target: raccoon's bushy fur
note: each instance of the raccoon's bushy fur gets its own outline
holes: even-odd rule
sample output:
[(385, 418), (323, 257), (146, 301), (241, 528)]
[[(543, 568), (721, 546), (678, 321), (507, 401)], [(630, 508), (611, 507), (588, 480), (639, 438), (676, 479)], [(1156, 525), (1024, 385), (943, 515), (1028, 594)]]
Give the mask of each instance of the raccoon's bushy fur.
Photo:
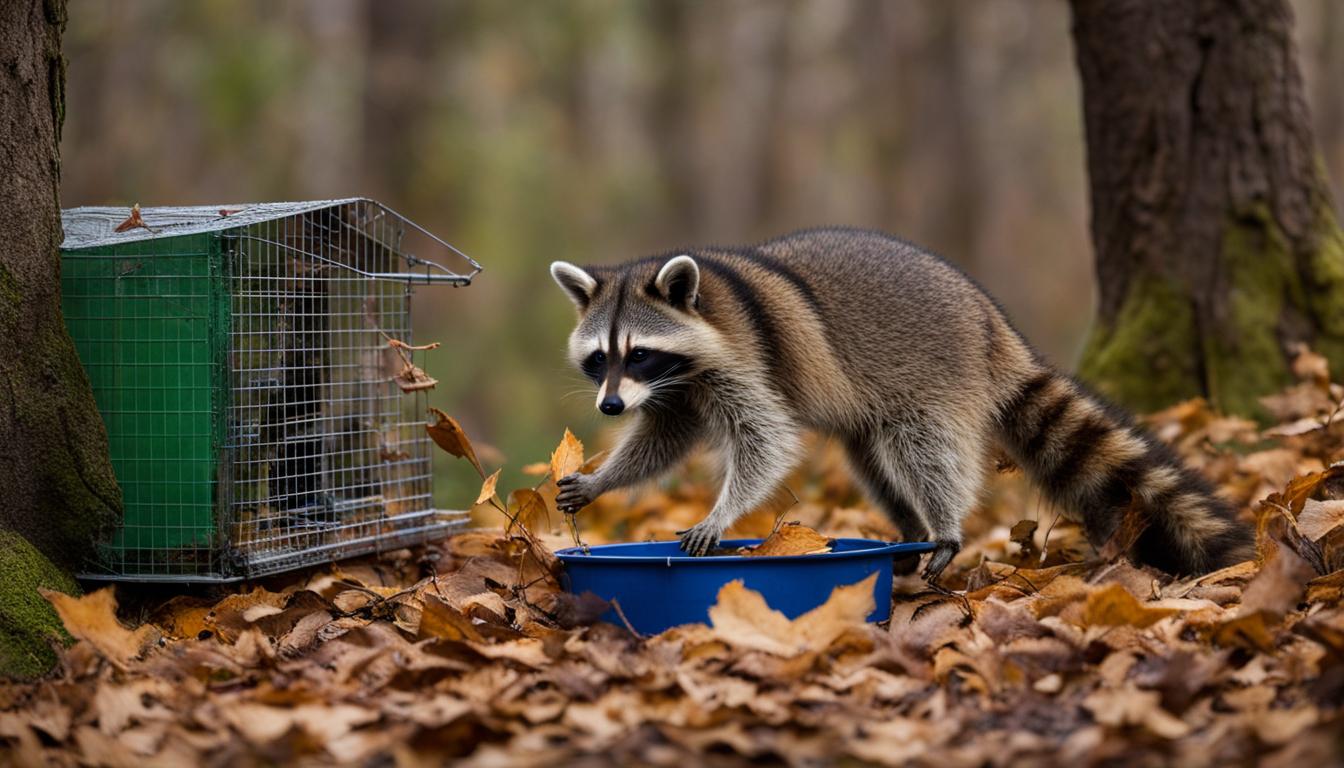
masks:
[(1174, 573), (1201, 573), (1250, 557), (1251, 534), (1206, 482), (1119, 411), (1043, 361), (983, 290), (955, 267), (907, 242), (878, 233), (844, 228), (798, 232), (753, 247), (695, 249), (614, 266), (581, 268), (558, 261), (551, 271), (581, 311), (569, 355), (599, 386), (604, 413), (632, 407), (637, 415), (611, 455), (596, 473), (561, 478), (560, 506), (576, 510), (602, 492), (651, 478), (681, 459), (697, 443), (704, 443), (724, 456), (724, 486), (708, 518), (682, 534), (682, 546), (693, 554), (707, 553), (734, 520), (764, 501), (799, 459), (801, 431), (809, 429), (839, 438), (867, 494), (899, 525), (905, 539), (938, 542), (925, 574), (935, 578), (960, 547), (962, 518), (975, 506), (991, 444), (998, 442), (1061, 508), (1081, 520), (1095, 546), (1107, 542), (1130, 506), (1137, 504), (1148, 524), (1130, 552), (1138, 560)]

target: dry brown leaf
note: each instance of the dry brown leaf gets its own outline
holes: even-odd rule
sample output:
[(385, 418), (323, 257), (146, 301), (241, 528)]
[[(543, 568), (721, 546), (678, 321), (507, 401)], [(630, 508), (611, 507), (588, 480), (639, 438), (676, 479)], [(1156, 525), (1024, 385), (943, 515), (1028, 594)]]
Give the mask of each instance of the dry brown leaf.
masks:
[(1088, 696), (1083, 702), (1083, 706), (1091, 711), (1098, 723), (1112, 727), (1131, 726), (1141, 726), (1157, 736), (1168, 739), (1180, 738), (1190, 732), (1190, 726), (1160, 707), (1160, 693), (1153, 691), (1143, 691), (1129, 685), (1117, 690), (1099, 690)]
[(127, 218), (113, 229), (115, 233), (122, 233), (137, 228), (141, 228), (150, 229), (143, 218), (139, 204), (137, 203), (133, 205)]
[(69, 634), (92, 645), (105, 659), (124, 670), (131, 660), (137, 657), (158, 632), (151, 625), (144, 625), (133, 631), (127, 629), (118, 622), (115, 615), (117, 603), (113, 587), (108, 587), (77, 597), (39, 587), (38, 591), (55, 609)]
[(1329, 362), (1327, 358), (1312, 351), (1306, 344), (1298, 343), (1296, 347), (1295, 354), (1291, 364), (1293, 374), (1300, 380), (1310, 382), (1322, 387), (1328, 387), (1330, 383)]
[(833, 541), (809, 527), (798, 524), (784, 524), (777, 529), (759, 545), (746, 551), (744, 555), (755, 557), (804, 555), (831, 552)]
[(876, 578), (875, 573), (857, 584), (836, 587), (826, 602), (791, 621), (783, 614), (769, 607), (760, 593), (746, 587), (736, 579), (720, 589), (717, 602), (708, 612), (716, 636), (731, 645), (783, 656), (794, 656), (804, 652), (824, 650), (846, 630), (866, 624), (867, 616), (874, 610), (873, 588)]
[(1335, 528), (1344, 524), (1344, 499), (1338, 499), (1323, 501), (1309, 499), (1304, 502), (1303, 507), (1297, 518), (1298, 529), (1311, 541), (1319, 541)]
[(454, 641), (482, 641), (483, 637), (469, 618), (433, 593), (426, 593), (418, 633), (421, 638), (437, 638)]
[(1177, 612), (1175, 609), (1150, 607), (1141, 602), (1131, 593), (1119, 584), (1111, 584), (1089, 594), (1084, 609), (1082, 619), (1086, 626), (1120, 626), (1124, 625), (1142, 628), (1150, 626), (1159, 620)]
[(496, 488), (502, 469), (502, 467), (484, 479), (475, 504), (481, 504), (495, 496)]
[(584, 445), (572, 433), (569, 429), (566, 429), (561, 441), (551, 455), (550, 466), (552, 480), (558, 480), (578, 471), (584, 465)]
[(551, 523), (548, 506), (544, 498), (535, 490), (525, 488), (513, 491), (509, 496), (507, 508), (511, 521), (506, 531), (506, 536), (510, 533), (515, 522), (528, 529), (538, 529), (543, 521), (547, 530), (551, 529)]
[(1272, 550), (1260, 571), (1245, 588), (1240, 609), (1240, 614), (1248, 614), (1263, 610), (1274, 616), (1280, 616), (1295, 607), (1304, 591), (1306, 583), (1316, 576), (1315, 571), (1295, 551), (1285, 546), (1277, 546)]
[(437, 445), (451, 455), (460, 458), (466, 458), (484, 480), (485, 474), (470, 441), (456, 420), (439, 409), (431, 407), (428, 411), (436, 417), (436, 422), (426, 426), (426, 431)]
[(1034, 551), (1034, 536), (1038, 528), (1039, 521), (1031, 519), (1025, 519), (1019, 521), (1012, 526), (1009, 537), (1010, 541), (1017, 543), (1026, 552), (1030, 552)]
[(418, 366), (409, 363), (404, 365), (394, 378), (395, 383), (400, 387), (403, 392), (411, 392), (432, 389), (437, 385), (438, 381), (428, 375)]

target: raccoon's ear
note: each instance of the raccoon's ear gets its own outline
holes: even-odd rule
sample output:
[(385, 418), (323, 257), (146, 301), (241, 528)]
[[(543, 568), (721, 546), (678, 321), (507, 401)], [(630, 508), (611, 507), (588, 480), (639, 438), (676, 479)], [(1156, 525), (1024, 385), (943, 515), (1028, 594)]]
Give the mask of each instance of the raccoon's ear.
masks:
[(654, 281), (655, 288), (671, 305), (682, 309), (693, 308), (697, 305), (700, 274), (697, 263), (689, 255), (679, 255), (668, 261), (659, 271)]
[(550, 266), (550, 273), (557, 284), (564, 290), (579, 309), (585, 309), (591, 301), (598, 287), (598, 281), (585, 270), (565, 261), (555, 261)]

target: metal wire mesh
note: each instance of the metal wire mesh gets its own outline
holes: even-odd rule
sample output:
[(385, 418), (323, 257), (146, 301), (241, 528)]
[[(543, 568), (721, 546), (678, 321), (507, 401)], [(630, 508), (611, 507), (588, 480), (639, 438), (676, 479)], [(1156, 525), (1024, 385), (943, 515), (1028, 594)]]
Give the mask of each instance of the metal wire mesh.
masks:
[[(123, 527), (107, 546), (96, 577), (214, 581), (265, 574), (427, 539), (466, 522), (465, 514), (440, 512), (431, 506), (430, 442), (423, 428), (425, 391), (405, 392), (396, 380), (405, 362), (388, 340), (413, 343), (410, 315), (413, 281), (465, 284), (473, 274), (453, 274), (422, 254), (437, 246), (448, 257), (461, 254), (378, 203), (351, 199), (275, 215), (230, 220), (230, 209), (174, 209), (157, 220), (171, 223), (139, 240), (93, 231), (116, 217), (103, 209), (67, 211), (67, 227), (80, 235), (67, 241), (62, 265), (66, 319), (89, 375), (110, 438), (114, 468), (123, 487), (126, 511)], [(183, 210), (218, 219), (209, 227)], [(158, 208), (142, 212), (152, 229)]]

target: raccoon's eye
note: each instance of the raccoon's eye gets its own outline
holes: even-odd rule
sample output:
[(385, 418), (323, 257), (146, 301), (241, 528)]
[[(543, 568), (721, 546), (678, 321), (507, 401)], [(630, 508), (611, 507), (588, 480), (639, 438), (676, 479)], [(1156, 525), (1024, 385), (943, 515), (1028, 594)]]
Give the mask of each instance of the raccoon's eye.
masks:
[(642, 348), (635, 348), (630, 353), (628, 357), (628, 361), (636, 364), (644, 361), (648, 359), (650, 353), (649, 350)]
[(585, 375), (598, 382), (602, 378), (604, 367), (606, 363), (606, 354), (600, 351), (595, 351), (584, 360), (581, 367)]

